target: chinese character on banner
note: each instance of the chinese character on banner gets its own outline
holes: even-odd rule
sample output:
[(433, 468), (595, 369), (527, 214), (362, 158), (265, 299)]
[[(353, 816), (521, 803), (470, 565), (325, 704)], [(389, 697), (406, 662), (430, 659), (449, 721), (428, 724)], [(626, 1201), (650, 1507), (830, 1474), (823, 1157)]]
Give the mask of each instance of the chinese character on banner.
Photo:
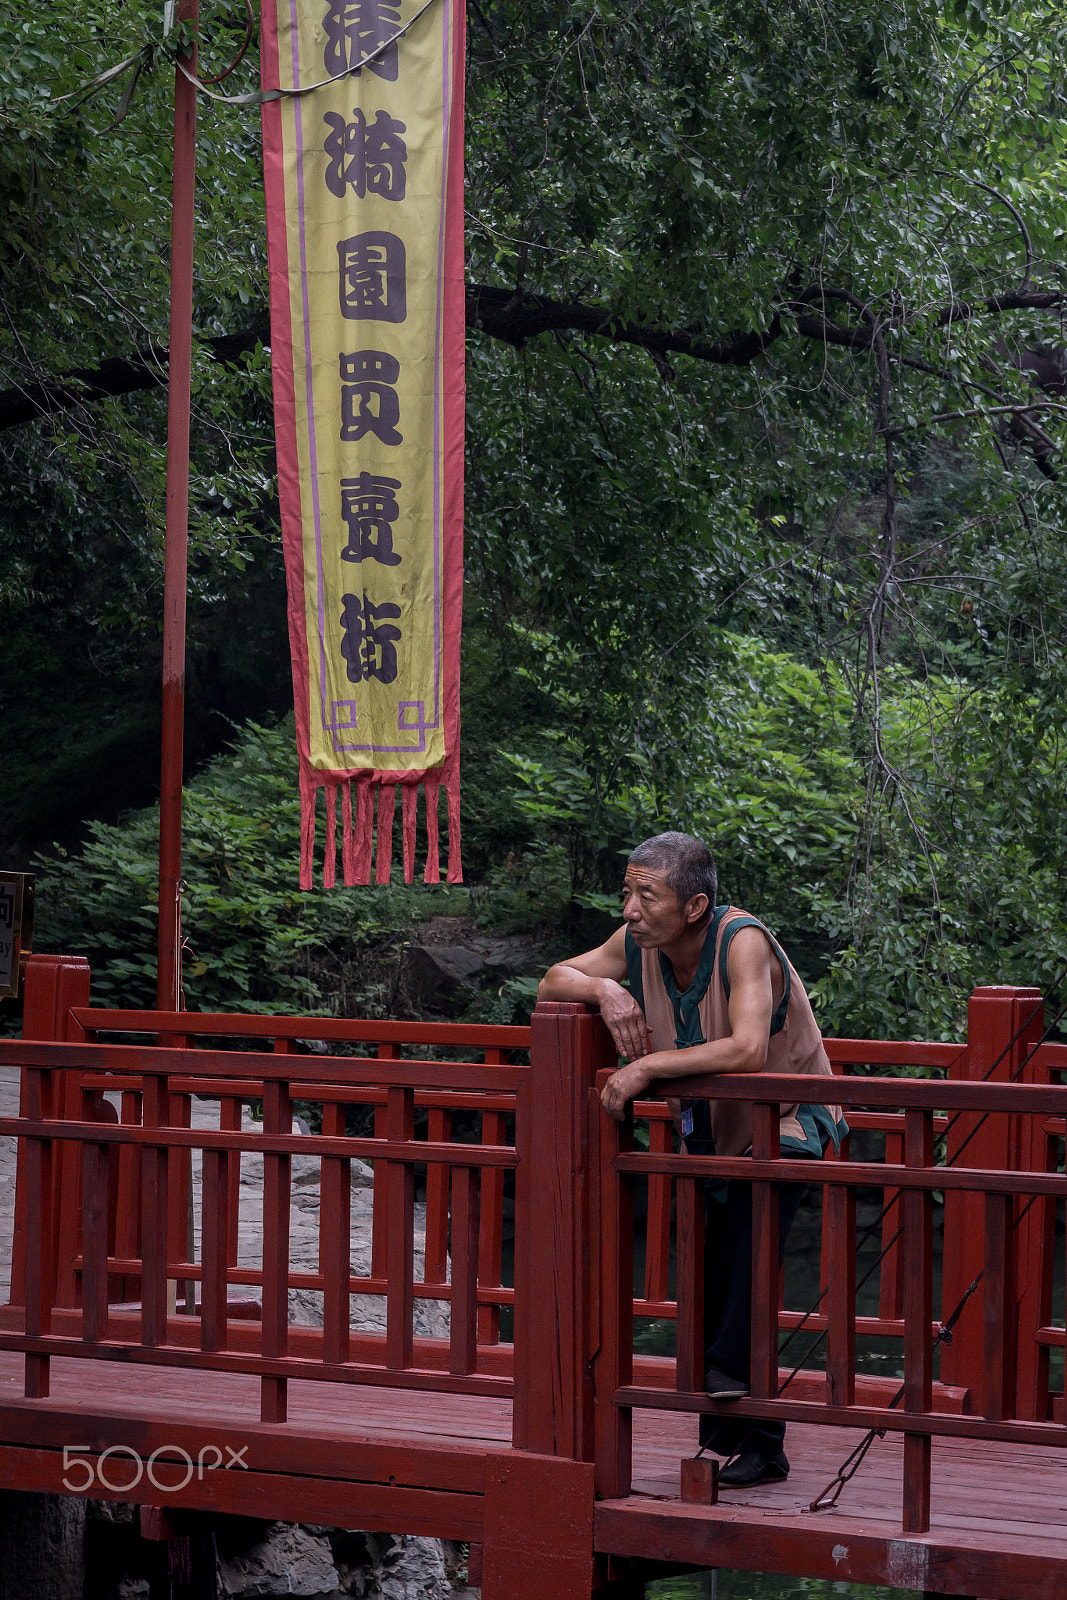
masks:
[[(330, 0), (322, 23), (327, 42), (323, 58), (326, 71), (332, 76), (354, 69), (361, 60), (396, 33), (400, 26), (400, 6), (385, 0)], [(374, 61), (368, 64), (368, 69), (384, 80), (395, 82), (398, 77), (398, 43), (394, 42)]]
[(351, 594), (344, 594), (341, 621), (343, 633), (341, 652), (346, 662), (347, 677), (354, 684), (374, 679), (387, 685), (396, 679), (398, 668), (396, 644), (402, 637), (400, 628), (382, 618), (399, 618), (402, 610), (398, 604), (386, 602), (376, 606), (364, 594), (362, 600)]
[(341, 516), (347, 527), (348, 542), (341, 552), (341, 560), (356, 562), (370, 559), (388, 567), (398, 565), (402, 558), (393, 550), (391, 525), (400, 516), (396, 493), (402, 486), (398, 479), (364, 472), (355, 477), (341, 480)]
[(387, 445), (401, 445), (403, 437), (395, 428), (400, 418), (399, 399), (394, 386), (400, 375), (400, 362), (388, 353), (375, 350), (362, 350), (350, 355), (341, 354), (339, 358), (341, 383), (340, 438), (342, 442), (358, 442), (370, 433)]
[(351, 122), (339, 113), (326, 113), (323, 120), (331, 130), (324, 142), (324, 149), (329, 159), (325, 180), (328, 191), (343, 199), (348, 188), (361, 200), (369, 194), (398, 204), (405, 199), (407, 147), (402, 135), (406, 132), (406, 125), (383, 110), (376, 110), (374, 122), (370, 124), (361, 108), (355, 108)]
[(348, 320), (376, 320), (400, 324), (406, 319), (406, 255), (403, 242), (391, 232), (371, 231), (342, 240), (337, 245), (339, 261), (339, 292), (341, 313)]

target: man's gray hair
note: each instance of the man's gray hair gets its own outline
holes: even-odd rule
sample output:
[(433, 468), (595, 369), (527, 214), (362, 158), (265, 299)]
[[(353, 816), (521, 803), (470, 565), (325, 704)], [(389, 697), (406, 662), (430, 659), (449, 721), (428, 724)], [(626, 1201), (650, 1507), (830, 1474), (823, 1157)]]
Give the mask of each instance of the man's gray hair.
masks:
[(650, 838), (639, 844), (630, 856), (631, 864), (665, 872), (667, 884), (677, 896), (683, 906), (697, 894), (707, 895), (710, 909), (715, 906), (718, 887), (716, 866), (711, 851), (700, 839), (684, 833), (669, 831)]

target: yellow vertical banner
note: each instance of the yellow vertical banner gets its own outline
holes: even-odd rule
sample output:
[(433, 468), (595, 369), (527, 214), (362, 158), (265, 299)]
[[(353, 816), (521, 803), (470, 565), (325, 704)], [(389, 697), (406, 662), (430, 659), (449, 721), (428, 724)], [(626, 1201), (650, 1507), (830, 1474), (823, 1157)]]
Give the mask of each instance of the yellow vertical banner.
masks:
[(335, 883), (339, 812), (344, 883), (369, 883), (375, 832), (377, 882), (389, 881), (396, 788), (401, 787), (405, 881), (414, 878), (417, 791), (426, 796), (426, 881), (438, 879), (438, 792), (448, 795), (449, 881), (459, 880), (459, 642), (462, 595), (464, 344), (462, 203), (464, 8), (457, 0), (264, 0), (262, 15), (263, 83), (283, 93), (263, 106), (263, 122), (276, 435), (303, 817), (301, 887), (312, 884), (319, 789), (325, 791), (322, 883)]

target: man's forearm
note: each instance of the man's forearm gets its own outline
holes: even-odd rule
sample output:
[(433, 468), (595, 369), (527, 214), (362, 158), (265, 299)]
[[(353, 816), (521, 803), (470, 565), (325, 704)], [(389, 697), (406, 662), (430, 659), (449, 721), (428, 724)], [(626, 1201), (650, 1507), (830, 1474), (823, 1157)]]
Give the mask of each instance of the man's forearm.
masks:
[(644, 1058), (641, 1065), (649, 1074), (651, 1080), (668, 1079), (709, 1074), (753, 1073), (765, 1070), (767, 1050), (765, 1043), (731, 1036), (723, 1039), (707, 1042), (688, 1048), (657, 1052)]
[(599, 1005), (604, 992), (605, 979), (588, 975), (565, 963), (559, 963), (548, 970), (538, 987), (538, 1001), (558, 1001)]

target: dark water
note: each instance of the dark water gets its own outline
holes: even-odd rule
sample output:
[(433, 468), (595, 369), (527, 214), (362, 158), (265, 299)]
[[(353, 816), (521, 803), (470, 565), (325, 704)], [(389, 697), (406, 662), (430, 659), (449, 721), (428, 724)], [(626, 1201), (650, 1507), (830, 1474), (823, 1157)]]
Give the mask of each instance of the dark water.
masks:
[(720, 1570), (716, 1572), (695, 1573), (656, 1581), (646, 1587), (646, 1600), (915, 1600), (912, 1592), (828, 1580), (794, 1577), (783, 1577), (767, 1574)]

